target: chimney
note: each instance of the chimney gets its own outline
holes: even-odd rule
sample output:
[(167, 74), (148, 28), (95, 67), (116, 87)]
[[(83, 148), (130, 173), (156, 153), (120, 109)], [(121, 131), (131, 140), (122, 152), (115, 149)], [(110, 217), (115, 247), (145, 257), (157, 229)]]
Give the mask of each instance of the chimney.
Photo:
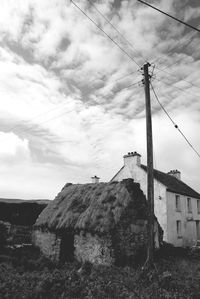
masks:
[(99, 179), (101, 179), (95, 175), (95, 176), (92, 177), (92, 183), (99, 183)]
[(179, 172), (176, 168), (176, 170), (170, 170), (167, 174), (171, 175), (175, 177), (180, 180), (181, 180), (181, 175), (180, 170)]
[(129, 166), (130, 164), (132, 165), (136, 165), (140, 166), (141, 164), (141, 155), (139, 154), (135, 151), (136, 152), (128, 152), (128, 154), (123, 156), (124, 160), (124, 164), (125, 166)]

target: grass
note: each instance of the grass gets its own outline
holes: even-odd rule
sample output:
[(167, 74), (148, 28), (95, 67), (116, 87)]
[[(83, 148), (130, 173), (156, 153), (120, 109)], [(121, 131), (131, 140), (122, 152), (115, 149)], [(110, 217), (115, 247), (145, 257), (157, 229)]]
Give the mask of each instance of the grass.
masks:
[(0, 299), (16, 299), (20, 298), (29, 299), (70, 299), (74, 298), (101, 299), (139, 299), (158, 299), (195, 299), (200, 298), (200, 260), (183, 255), (165, 253), (156, 258), (155, 266), (152, 270), (146, 271), (141, 271), (141, 266), (136, 268), (132, 267), (117, 267), (93, 266), (88, 263), (81, 265), (77, 262), (60, 265), (55, 265), (48, 260), (41, 256), (39, 251), (34, 248), (27, 248), (1, 252), (0, 257)]

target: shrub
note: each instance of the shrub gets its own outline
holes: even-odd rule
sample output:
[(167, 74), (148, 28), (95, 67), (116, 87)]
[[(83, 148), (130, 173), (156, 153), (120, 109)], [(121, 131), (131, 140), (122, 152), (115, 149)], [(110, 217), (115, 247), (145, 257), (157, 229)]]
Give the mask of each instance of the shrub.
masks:
[(8, 237), (8, 233), (6, 224), (2, 221), (0, 221), (0, 248), (1, 250), (6, 246)]

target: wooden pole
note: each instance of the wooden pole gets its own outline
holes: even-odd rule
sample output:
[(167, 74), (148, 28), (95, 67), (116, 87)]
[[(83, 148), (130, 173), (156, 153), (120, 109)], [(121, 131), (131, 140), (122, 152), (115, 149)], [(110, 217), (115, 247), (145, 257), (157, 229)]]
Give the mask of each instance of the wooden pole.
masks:
[(146, 113), (146, 129), (147, 151), (147, 191), (148, 213), (148, 246), (147, 263), (149, 267), (153, 264), (154, 254), (154, 189), (153, 168), (153, 147), (152, 130), (151, 109), (150, 95), (149, 82), (149, 76), (148, 69), (150, 65), (151, 64), (147, 63), (143, 65), (144, 77), (144, 87), (145, 91)]

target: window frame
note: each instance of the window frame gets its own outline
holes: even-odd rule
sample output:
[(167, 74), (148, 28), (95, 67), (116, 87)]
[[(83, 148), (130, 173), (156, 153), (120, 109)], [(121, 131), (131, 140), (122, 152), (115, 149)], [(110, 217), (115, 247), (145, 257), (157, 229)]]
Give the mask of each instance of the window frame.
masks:
[(197, 199), (197, 213), (200, 214), (200, 199)]
[(181, 204), (180, 195), (176, 194), (175, 197), (175, 204), (176, 212), (181, 212)]
[(176, 220), (176, 228), (177, 238), (182, 238), (182, 227), (181, 220)]
[(187, 211), (188, 213), (192, 213), (192, 201), (190, 197), (187, 197)]

